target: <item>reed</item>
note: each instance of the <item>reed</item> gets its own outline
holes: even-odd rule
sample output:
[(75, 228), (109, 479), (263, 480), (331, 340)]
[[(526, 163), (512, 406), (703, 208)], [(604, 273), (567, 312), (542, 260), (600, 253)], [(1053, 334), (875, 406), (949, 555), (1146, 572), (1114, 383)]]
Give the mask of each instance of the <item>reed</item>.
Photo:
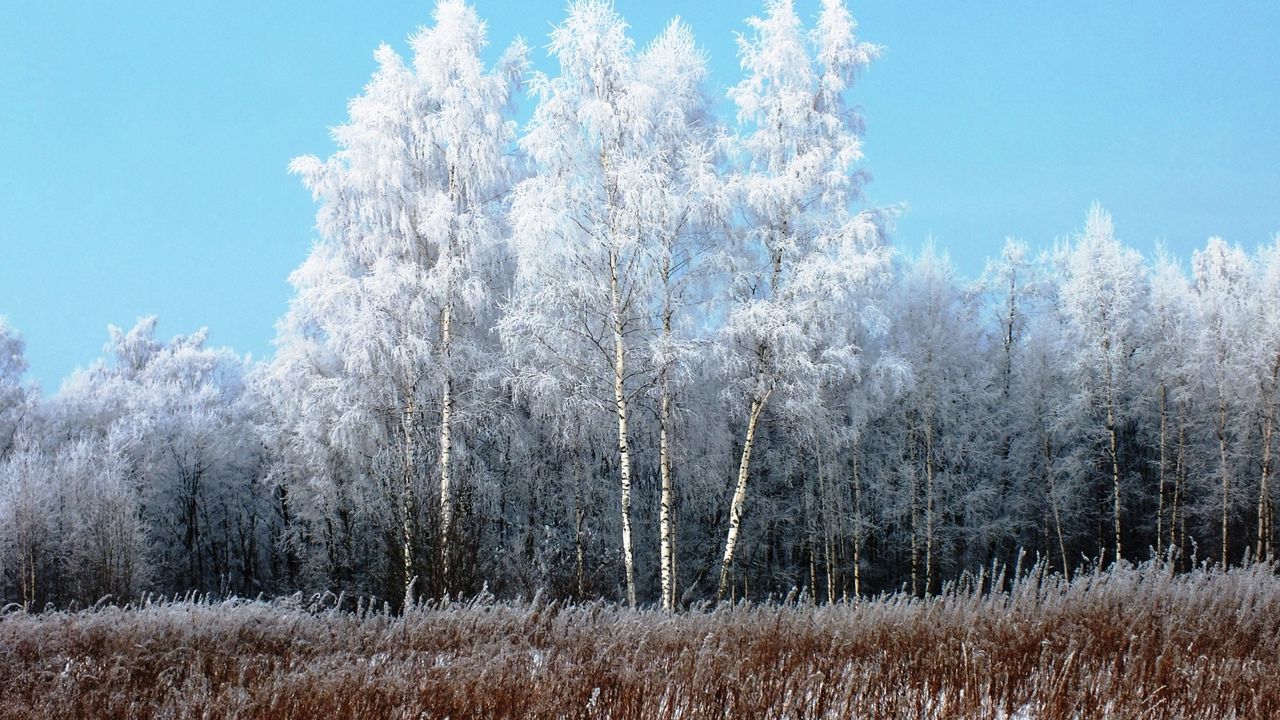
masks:
[(215, 602), (194, 599), (32, 614), (11, 610), (0, 618), (0, 718), (681, 718), (1208, 718), (1280, 718), (1280, 582), (1274, 565), (1173, 574), (1166, 565), (1150, 563), (1082, 574), (1070, 582), (1037, 568), (1009, 583), (973, 578), (928, 599), (896, 594), (835, 605), (813, 605), (802, 597), (771, 603), (706, 606), (673, 613), (601, 603), (495, 602), (489, 599), (418, 604), (399, 616), (334, 597)]

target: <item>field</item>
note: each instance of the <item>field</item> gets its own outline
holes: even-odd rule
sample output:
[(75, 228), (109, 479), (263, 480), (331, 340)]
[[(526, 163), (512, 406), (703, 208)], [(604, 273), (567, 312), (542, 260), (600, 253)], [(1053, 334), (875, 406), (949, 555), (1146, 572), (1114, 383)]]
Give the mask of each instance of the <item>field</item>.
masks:
[(152, 603), (30, 615), (12, 608), (0, 618), (0, 718), (471, 718), (899, 718), (1280, 718), (1280, 582), (1274, 565), (1173, 575), (1165, 566), (1149, 564), (1083, 575), (1070, 582), (1034, 571), (1001, 592), (984, 592), (981, 580), (929, 599), (895, 596), (817, 607), (800, 597), (773, 603), (696, 608), (674, 614), (605, 604), (474, 601), (420, 605), (399, 616), (362, 607), (339, 611), (333, 597), (255, 601)]

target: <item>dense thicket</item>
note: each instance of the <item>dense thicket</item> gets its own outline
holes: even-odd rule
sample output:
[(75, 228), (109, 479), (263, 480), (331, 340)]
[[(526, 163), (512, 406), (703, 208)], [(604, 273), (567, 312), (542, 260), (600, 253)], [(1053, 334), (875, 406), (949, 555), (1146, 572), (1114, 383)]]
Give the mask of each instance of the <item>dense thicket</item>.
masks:
[[(477, 593), (613, 599), (670, 606), (708, 597), (760, 597), (799, 587), (826, 601), (897, 588), (933, 594), (950, 578), (1030, 551), (1067, 577), (1083, 564), (1162, 555), (1235, 564), (1273, 555), (1276, 434), (1280, 414), (1280, 236), (1251, 253), (1213, 237), (1185, 266), (1163, 254), (1149, 260), (1121, 243), (1105, 210), (1090, 208), (1081, 229), (1040, 254), (1012, 239), (976, 283), (958, 279), (945, 254), (929, 246), (913, 258), (890, 250), (891, 212), (862, 206), (862, 126), (850, 88), (880, 48), (859, 41), (842, 1), (826, 0), (808, 29), (788, 0), (770, 0), (739, 41), (744, 77), (727, 92), (734, 116), (723, 119), (707, 89), (705, 62), (688, 29), (677, 23), (639, 50), (609, 3), (581, 0), (551, 36), (552, 72), (531, 74), (522, 42), (486, 68), (484, 24), (459, 0), (442, 0), (432, 25), (413, 36), (411, 61), (382, 46), (377, 71), (334, 135), (337, 153), (292, 164), (319, 201), (318, 241), (291, 279), (298, 292), (280, 326), (275, 357), (256, 364), (205, 343), (204, 331), (162, 342), (150, 317), (127, 332), (112, 327), (105, 357), (46, 399), (24, 381), (23, 341), (0, 323), (0, 597), (33, 606), (194, 590), (232, 596), (327, 590), (386, 597)], [(518, 127), (512, 104), (522, 83), (532, 91), (532, 116)]]

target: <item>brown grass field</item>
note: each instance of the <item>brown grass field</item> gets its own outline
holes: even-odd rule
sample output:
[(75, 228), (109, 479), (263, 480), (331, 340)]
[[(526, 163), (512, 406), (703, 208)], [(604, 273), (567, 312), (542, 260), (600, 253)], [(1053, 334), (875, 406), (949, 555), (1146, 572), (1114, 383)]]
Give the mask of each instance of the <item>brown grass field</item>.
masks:
[(606, 604), (508, 603), (489, 600), (419, 605), (399, 617), (382, 611), (331, 609), (335, 599), (154, 603), (32, 615), (10, 608), (0, 619), (0, 718), (1212, 718), (1280, 718), (1280, 581), (1274, 565), (1173, 575), (1163, 565), (1149, 564), (1084, 574), (1070, 583), (1035, 571), (1000, 593), (953, 587), (937, 598), (921, 599), (898, 595), (826, 606), (797, 601), (698, 608), (673, 614)]

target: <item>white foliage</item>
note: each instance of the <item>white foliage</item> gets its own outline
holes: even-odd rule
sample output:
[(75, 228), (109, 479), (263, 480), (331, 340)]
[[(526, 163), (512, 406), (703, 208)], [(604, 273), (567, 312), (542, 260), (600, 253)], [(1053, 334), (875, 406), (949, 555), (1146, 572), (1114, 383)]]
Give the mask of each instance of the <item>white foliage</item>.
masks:
[(886, 281), (889, 255), (883, 239), (885, 215), (873, 210), (853, 213), (849, 205), (860, 197), (863, 177), (855, 166), (862, 159), (859, 116), (847, 106), (844, 94), (859, 70), (878, 54), (878, 48), (853, 40), (854, 23), (841, 2), (826, 2), (817, 30), (807, 36), (789, 0), (767, 2), (767, 16), (746, 21), (755, 34), (738, 38), (745, 79), (728, 92), (738, 109), (739, 134), (726, 143), (739, 166), (728, 180), (739, 216), (737, 245), (723, 257), (734, 301), (727, 312), (722, 342), (724, 364), (735, 396), (763, 397), (774, 387), (784, 388), (782, 407), (796, 417), (804, 414), (817, 386), (858, 371), (858, 349), (850, 334), (853, 324), (867, 319), (873, 332), (883, 331), (884, 314), (861, 306), (869, 296), (865, 289)]

